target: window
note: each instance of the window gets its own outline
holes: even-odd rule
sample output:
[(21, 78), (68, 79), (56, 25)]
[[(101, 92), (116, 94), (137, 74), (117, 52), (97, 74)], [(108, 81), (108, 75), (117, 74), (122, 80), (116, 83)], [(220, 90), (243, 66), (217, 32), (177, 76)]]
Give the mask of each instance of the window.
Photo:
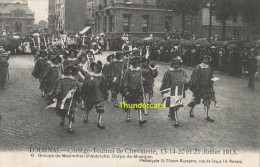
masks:
[(129, 0), (124, 0), (124, 3), (129, 3), (131, 1)]
[(148, 32), (149, 16), (143, 16), (142, 24), (142, 28), (143, 32)]
[(128, 15), (124, 15), (123, 18), (123, 32), (130, 32), (130, 16)]
[(104, 17), (103, 20), (103, 32), (106, 33), (107, 31), (107, 17)]
[(109, 16), (109, 32), (112, 32), (113, 30), (113, 16)]
[(171, 17), (165, 17), (165, 31), (168, 32), (170, 31)]
[(148, 0), (143, 0), (143, 4), (148, 4)]

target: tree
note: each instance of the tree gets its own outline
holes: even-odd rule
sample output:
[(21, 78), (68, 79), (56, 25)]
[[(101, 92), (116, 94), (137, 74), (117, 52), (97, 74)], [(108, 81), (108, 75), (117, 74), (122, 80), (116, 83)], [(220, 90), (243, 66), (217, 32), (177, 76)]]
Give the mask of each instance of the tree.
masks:
[(186, 28), (186, 15), (188, 14), (195, 15), (193, 14), (198, 14), (199, 12), (205, 4), (205, 0), (166, 0), (165, 3), (166, 6), (173, 10), (173, 14), (174, 13), (177, 15), (181, 15), (182, 19), (182, 26), (183, 32)]
[(260, 1), (258, 0), (240, 0), (240, 13), (245, 21), (250, 24), (256, 29), (256, 31), (255, 33), (259, 35), (260, 31)]
[(215, 16), (216, 20), (220, 21), (222, 24), (222, 37), (224, 41), (225, 39), (226, 21), (233, 17), (233, 16), (238, 14), (238, 11), (240, 6), (237, 0), (214, 0), (213, 2), (212, 0), (212, 5), (213, 15)]

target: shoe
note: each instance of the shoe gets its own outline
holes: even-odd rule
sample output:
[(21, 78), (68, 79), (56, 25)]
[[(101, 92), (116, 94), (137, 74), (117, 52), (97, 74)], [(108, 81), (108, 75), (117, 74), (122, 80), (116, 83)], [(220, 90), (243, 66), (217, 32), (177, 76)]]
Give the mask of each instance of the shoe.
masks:
[(140, 126), (146, 123), (148, 121), (146, 120), (140, 120), (139, 123)]
[(174, 127), (179, 127), (179, 123), (175, 123), (177, 124), (174, 124)]
[(207, 117), (206, 120), (210, 122), (214, 122), (216, 120), (214, 120), (209, 117)]
[(60, 124), (60, 126), (64, 126), (65, 122), (63, 121), (61, 121)]
[(68, 128), (67, 131), (69, 134), (74, 134), (75, 132), (70, 128)]
[(83, 121), (83, 123), (87, 123), (88, 121), (88, 117), (85, 117)]
[(100, 129), (106, 129), (104, 128), (106, 127), (101, 124), (97, 124), (97, 127)]
[(131, 122), (131, 121), (130, 117), (127, 117), (126, 122)]
[(190, 110), (190, 117), (194, 118), (194, 114), (192, 110)]

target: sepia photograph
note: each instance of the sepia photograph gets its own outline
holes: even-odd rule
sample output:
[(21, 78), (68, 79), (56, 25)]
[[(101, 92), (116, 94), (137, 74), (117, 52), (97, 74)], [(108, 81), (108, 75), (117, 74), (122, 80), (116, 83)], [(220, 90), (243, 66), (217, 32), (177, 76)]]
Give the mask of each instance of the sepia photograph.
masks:
[(260, 0), (0, 0), (0, 167), (84, 167), (88, 166), (99, 167), (147, 167), (259, 167), (260, 131)]

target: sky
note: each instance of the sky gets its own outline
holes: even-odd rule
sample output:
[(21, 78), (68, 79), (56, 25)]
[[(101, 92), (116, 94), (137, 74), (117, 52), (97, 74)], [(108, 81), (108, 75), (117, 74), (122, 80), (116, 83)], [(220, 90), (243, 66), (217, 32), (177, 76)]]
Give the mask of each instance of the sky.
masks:
[(28, 4), (30, 8), (35, 14), (35, 23), (37, 23), (41, 20), (43, 20), (47, 21), (48, 15), (48, 0), (27, 0), (28, 2)]

